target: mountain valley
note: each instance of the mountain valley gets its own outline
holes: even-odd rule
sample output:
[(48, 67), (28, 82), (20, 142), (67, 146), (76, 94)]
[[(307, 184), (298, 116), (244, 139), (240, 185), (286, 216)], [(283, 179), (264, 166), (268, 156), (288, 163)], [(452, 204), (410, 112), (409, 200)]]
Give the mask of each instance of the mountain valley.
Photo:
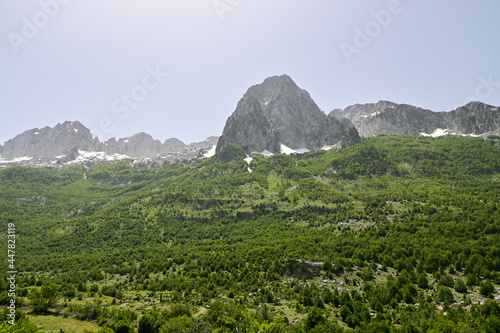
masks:
[[(16, 251), (0, 262), (4, 277), (0, 282), (0, 332), (49, 332), (64, 326), (64, 332), (354, 332), (500, 332), (500, 137), (498, 133), (498, 108), (475, 102), (444, 114), (384, 101), (324, 113), (287, 75), (268, 78), (261, 84), (249, 88), (226, 123), (221, 136), (188, 145), (174, 138), (161, 142), (144, 133), (103, 143), (78, 121), (27, 131), (6, 142), (1, 148), (0, 171), (0, 219), (10, 234), (0, 239), (0, 247)], [(15, 315), (16, 327), (8, 323)], [(15, 268), (15, 284), (10, 280)]]

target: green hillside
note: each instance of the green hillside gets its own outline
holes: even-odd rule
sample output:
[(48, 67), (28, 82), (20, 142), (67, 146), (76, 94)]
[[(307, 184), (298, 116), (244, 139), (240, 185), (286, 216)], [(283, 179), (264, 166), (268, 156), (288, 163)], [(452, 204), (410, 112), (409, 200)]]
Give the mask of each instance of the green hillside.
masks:
[[(101, 332), (500, 332), (500, 138), (428, 137), (386, 136), (362, 139), (362, 143), (345, 150), (318, 151), (300, 155), (255, 156), (249, 166), (240, 147), (232, 145), (208, 160), (153, 168), (130, 160), (89, 168), (77, 166), (59, 170), (13, 167), (0, 171), (0, 221), (5, 234), (9, 223), (15, 224), (18, 309), (16, 329), (36, 332), (38, 321), (25, 318), (37, 314), (65, 317), (97, 323)], [(9, 304), (7, 273), (0, 283), (0, 303)], [(3, 237), (0, 245), (5, 254), (0, 264), (1, 272), (8, 272), (7, 238)], [(0, 332), (8, 332), (11, 327), (5, 323)], [(6, 322), (8, 310), (4, 308), (1, 316)]]

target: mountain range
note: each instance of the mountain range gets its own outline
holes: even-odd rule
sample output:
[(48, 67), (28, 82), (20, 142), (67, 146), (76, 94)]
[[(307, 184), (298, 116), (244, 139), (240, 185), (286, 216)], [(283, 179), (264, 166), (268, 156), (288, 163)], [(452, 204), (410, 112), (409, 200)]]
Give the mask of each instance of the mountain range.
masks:
[(174, 138), (169, 139), (162, 143), (148, 134), (142, 132), (127, 138), (116, 139), (112, 138), (104, 142), (93, 136), (89, 129), (77, 121), (67, 121), (52, 128), (48, 127), (31, 129), (0, 145), (0, 168), (12, 165), (24, 165), (56, 167), (73, 164), (93, 165), (128, 158), (133, 158), (152, 163), (157, 163), (165, 161), (171, 162), (211, 156), (215, 153), (215, 147), (217, 143), (218, 137), (212, 136), (201, 142), (186, 144), (179, 140)]
[(14, 158), (23, 156), (40, 157), (53, 157), (67, 154), (74, 148), (85, 151), (98, 151), (112, 154), (116, 153), (140, 158), (155, 157), (159, 155), (166, 155), (181, 152), (185, 150), (192, 150), (209, 147), (217, 142), (217, 137), (210, 137), (204, 142), (187, 145), (181, 141), (174, 138), (166, 140), (163, 144), (159, 141), (154, 139), (148, 134), (141, 132), (130, 137), (117, 140), (112, 138), (102, 143), (98, 138), (94, 138), (89, 129), (77, 121), (67, 121), (52, 128), (48, 127), (31, 129), (6, 142), (3, 147), (1, 152), (3, 158)]
[(15, 165), (59, 167), (70, 164), (92, 165), (127, 158), (139, 159), (144, 162), (160, 164), (166, 162), (182, 161), (212, 156), (230, 143), (238, 144), (248, 155), (257, 153), (267, 155), (279, 153), (302, 153), (313, 150), (349, 147), (360, 142), (360, 136), (399, 135), (428, 136), (454, 135), (486, 137), (491, 134), (498, 134), (500, 130), (500, 108), (475, 101), (449, 112), (436, 112), (410, 105), (384, 101), (368, 104), (357, 104), (341, 109), (334, 109), (328, 115), (319, 108), (306, 90), (300, 89), (288, 75), (267, 77), (261, 84), (250, 87), (237, 104), (235, 111), (229, 116), (220, 137), (212, 136), (201, 142), (186, 144), (174, 137), (161, 143), (150, 135), (142, 132), (127, 138), (116, 139), (112, 138), (104, 142), (93, 136), (89, 129), (77, 121), (68, 121), (49, 127), (30, 129), (0, 145), (0, 168)]
[(474, 136), (484, 136), (497, 133), (500, 128), (500, 108), (478, 102), (471, 102), (450, 112), (436, 112), (405, 104), (398, 104), (387, 101), (381, 101), (377, 103), (352, 105), (343, 110), (335, 109), (329, 115), (338, 119), (349, 119), (354, 125), (361, 136), (398, 135), (432, 136), (451, 135)]

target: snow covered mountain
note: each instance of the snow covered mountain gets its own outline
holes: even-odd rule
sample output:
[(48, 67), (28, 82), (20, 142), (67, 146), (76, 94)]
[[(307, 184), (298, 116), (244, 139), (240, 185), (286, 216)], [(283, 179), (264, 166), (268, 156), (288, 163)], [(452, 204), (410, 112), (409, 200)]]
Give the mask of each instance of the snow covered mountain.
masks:
[(67, 121), (54, 127), (35, 128), (27, 131), (6, 142), (0, 149), (0, 168), (16, 165), (25, 165), (41, 167), (59, 167), (76, 164), (91, 165), (100, 164), (128, 158), (138, 159), (151, 164), (160, 164), (166, 162), (180, 161), (213, 156), (218, 139), (217, 137), (211, 137), (204, 141), (185, 145), (182, 141), (173, 138), (167, 140), (163, 143), (152, 138), (149, 134), (139, 133), (127, 138), (118, 139), (112, 138), (105, 142), (93, 137), (89, 129), (77, 121)]
[(152, 165), (211, 157), (230, 143), (239, 144), (247, 154), (258, 153), (268, 156), (277, 153), (303, 153), (313, 150), (352, 146), (360, 141), (360, 136), (395, 135), (435, 136), (448, 135), (459, 135), (477, 137), (486, 137), (491, 134), (500, 135), (500, 108), (478, 102), (473, 102), (449, 112), (436, 112), (409, 105), (384, 101), (368, 104), (356, 104), (343, 109), (334, 109), (328, 116), (315, 104), (308, 92), (298, 87), (288, 75), (268, 77), (260, 84), (250, 87), (238, 103), (235, 111), (227, 120), (221, 137), (212, 136), (201, 142), (187, 144), (174, 138), (161, 142), (142, 132), (127, 138), (116, 139), (112, 138), (104, 142), (93, 136), (89, 129), (77, 121), (67, 121), (54, 127), (35, 128), (18, 135), (0, 146), (0, 169), (14, 165), (21, 165), (57, 168), (74, 164), (92, 165), (130, 158)]

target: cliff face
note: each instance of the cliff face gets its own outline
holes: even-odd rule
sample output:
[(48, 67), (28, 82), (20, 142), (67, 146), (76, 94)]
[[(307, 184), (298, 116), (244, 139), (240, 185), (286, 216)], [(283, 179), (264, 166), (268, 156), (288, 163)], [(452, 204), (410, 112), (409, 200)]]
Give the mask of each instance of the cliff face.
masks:
[(460, 135), (481, 135), (500, 130), (500, 113), (499, 108), (477, 102), (473, 102), (449, 112), (436, 112), (405, 104), (398, 104), (386, 101), (381, 101), (377, 103), (349, 106), (343, 110), (337, 109), (330, 113), (330, 117), (349, 119), (356, 127), (361, 136), (393, 135), (443, 135), (447, 134)]
[(25, 156), (38, 157), (51, 157), (68, 154), (72, 148), (77, 147), (82, 150), (92, 151), (99, 147), (100, 143), (98, 139), (94, 139), (89, 129), (78, 122), (73, 122), (67, 121), (62, 124), (57, 124), (54, 128), (46, 127), (39, 129), (37, 128), (26, 131), (5, 143), (2, 153), (2, 158), (16, 158)]
[(357, 132), (350, 122), (346, 120), (342, 121), (332, 117), (328, 117), (313, 101), (308, 92), (299, 88), (290, 77), (283, 75), (268, 78), (261, 84), (250, 87), (238, 104), (234, 112), (227, 121), (217, 147), (217, 152), (230, 143), (234, 143), (242, 147), (246, 153), (261, 152), (267, 150), (273, 153), (280, 153), (282, 144), (293, 149), (303, 149), (314, 150), (330, 145), (351, 145), (360, 141)]
[(449, 128), (451, 132), (454, 132), (462, 134), (468, 134), (481, 135), (487, 133), (500, 131), (500, 108), (491, 106), (480, 102), (471, 102), (464, 106), (460, 107), (453, 111), (445, 114), (446, 128)]

